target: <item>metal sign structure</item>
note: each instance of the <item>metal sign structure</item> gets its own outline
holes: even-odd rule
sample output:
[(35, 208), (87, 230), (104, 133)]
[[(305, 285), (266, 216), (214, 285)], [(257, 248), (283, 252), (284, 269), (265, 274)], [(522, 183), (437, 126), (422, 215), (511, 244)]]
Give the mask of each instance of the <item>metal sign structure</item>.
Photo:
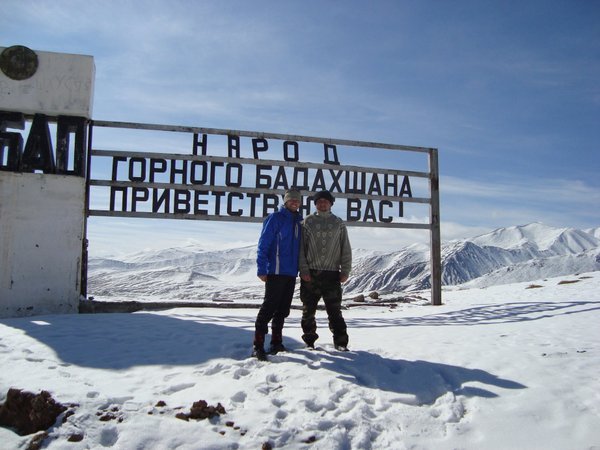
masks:
[[(300, 210), (305, 214), (311, 213), (311, 195), (326, 188), (346, 205), (341, 215), (348, 226), (379, 227), (430, 230), (431, 299), (433, 305), (441, 305), (441, 244), (440, 235), (438, 149), (400, 145), (248, 131), (108, 121), (91, 121), (88, 134), (87, 212), (90, 216), (152, 218), (241, 222), (262, 222), (264, 217), (279, 208), (285, 189), (296, 188), (302, 192), (305, 201)], [(183, 135), (187, 151), (164, 152), (99, 149), (93, 143), (94, 129), (133, 130), (140, 132), (169, 132)], [(428, 170), (402, 170), (341, 164), (340, 153), (352, 149), (410, 152), (424, 155), (427, 159)], [(404, 220), (404, 204), (429, 205), (428, 223), (416, 223)], [(415, 179), (425, 186), (423, 195), (413, 196)], [(90, 204), (91, 195), (104, 201)], [(105, 170), (96, 174), (95, 167), (103, 165)]]
[[(303, 193), (304, 202), (299, 209), (305, 215), (311, 212), (311, 194), (327, 189), (336, 197), (334, 211), (350, 226), (370, 226), (430, 230), (432, 304), (441, 305), (441, 269), (438, 158), (438, 149), (357, 141), (246, 131), (91, 120), (95, 65), (91, 56), (34, 51), (20, 45), (7, 48), (0, 47), (0, 172), (41, 173), (38, 181), (43, 184), (45, 177), (64, 176), (85, 179), (85, 203), (73, 216), (82, 223), (81, 243), (81, 293), (86, 295), (87, 263), (87, 216), (104, 216), (207, 220), (238, 222), (260, 222), (282, 202), (284, 190), (295, 187)], [(133, 141), (136, 150), (121, 150), (131, 141), (121, 140), (120, 132), (126, 131), (184, 137), (177, 146), (167, 145), (159, 151), (145, 138)], [(407, 170), (396, 170), (395, 166), (410, 167), (374, 155), (387, 152), (397, 155), (425, 155), (427, 170), (422, 162)], [(96, 148), (93, 142), (95, 131), (110, 129), (113, 150)], [(405, 219), (405, 205), (428, 207), (429, 213)], [(351, 149), (362, 149), (369, 163), (342, 164), (341, 160), (353, 161)], [(0, 209), (8, 207), (15, 217), (21, 217), (21, 208), (29, 214), (30, 205), (0, 204)], [(40, 264), (25, 261), (29, 273), (40, 273)], [(19, 227), (3, 226), (13, 233), (7, 239), (11, 243), (18, 234)], [(45, 219), (37, 210), (40, 223)], [(55, 129), (53, 145), (51, 126)]]

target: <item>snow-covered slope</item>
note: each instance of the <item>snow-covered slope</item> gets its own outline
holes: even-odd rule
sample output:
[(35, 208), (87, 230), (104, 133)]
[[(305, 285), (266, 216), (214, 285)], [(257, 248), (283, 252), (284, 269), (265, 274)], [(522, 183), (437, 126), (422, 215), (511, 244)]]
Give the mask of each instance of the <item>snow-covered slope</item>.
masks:
[(547, 256), (556, 255), (577, 254), (598, 247), (598, 238), (592, 233), (571, 228), (554, 228), (538, 223), (533, 223), (523, 226), (517, 226), (498, 229), (490, 233), (473, 238), (471, 242), (482, 247), (498, 247), (502, 248), (529, 251), (535, 254), (542, 254)]
[[(456, 285), (480, 279), (483, 285), (504, 284), (531, 280), (540, 278), (600, 270), (600, 239), (590, 232), (567, 228), (555, 228), (536, 223), (526, 225), (498, 229), (492, 232), (469, 239), (448, 242), (442, 246), (442, 285)], [(355, 266), (352, 280), (348, 283), (347, 290), (358, 292), (372, 290), (383, 292), (392, 292), (406, 290), (418, 290), (430, 287), (429, 264), (429, 256), (427, 251), (408, 248), (394, 254), (374, 256), (368, 261), (359, 261)], [(388, 260), (390, 264), (381, 264)]]
[[(263, 295), (263, 284), (255, 276), (255, 246), (219, 251), (207, 251), (195, 246), (139, 253), (121, 259), (91, 258), (89, 264), (89, 295), (97, 299), (175, 300), (206, 300), (259, 302)], [(482, 287), (600, 270), (600, 227), (584, 231), (570, 228), (554, 228), (538, 223), (504, 228), (469, 239), (448, 242), (442, 246), (442, 284), (455, 285), (466, 283)], [(380, 293), (393, 293), (426, 289), (430, 287), (429, 260), (429, 248), (422, 245), (415, 245), (395, 252), (354, 251), (353, 274), (344, 287), (345, 297), (376, 291)]]
[[(270, 363), (250, 358), (256, 309), (180, 308), (130, 314), (64, 314), (0, 320), (0, 404), (11, 387), (37, 393), (44, 389), (68, 409), (45, 434), (20, 436), (8, 428), (0, 427), (0, 449), (43, 448), (49, 450), (117, 449), (176, 450), (188, 449), (251, 450), (270, 448), (291, 450), (372, 449), (592, 450), (600, 444), (600, 327), (600, 271), (574, 276), (483, 288), (444, 287), (444, 305), (434, 307), (424, 303), (398, 304), (396, 308), (359, 305), (343, 311), (350, 334), (350, 352), (334, 350), (324, 311), (318, 311), (319, 337), (317, 350), (307, 349), (302, 341), (301, 312), (293, 309), (284, 329), (284, 344), (289, 350), (270, 357)], [(186, 419), (195, 401), (215, 406), (221, 404), (225, 412), (208, 420)], [(29, 446), (36, 437), (41, 444)]]
[(134, 300), (216, 300), (223, 301), (256, 300), (261, 297), (260, 284), (255, 275), (255, 247), (245, 247), (220, 251), (206, 251), (196, 246), (185, 247), (137, 253), (118, 260), (107, 258), (89, 258), (89, 295), (97, 298)]
[(600, 239), (600, 227), (595, 227), (597, 228), (592, 228), (584, 230), (587, 233), (599, 239)]

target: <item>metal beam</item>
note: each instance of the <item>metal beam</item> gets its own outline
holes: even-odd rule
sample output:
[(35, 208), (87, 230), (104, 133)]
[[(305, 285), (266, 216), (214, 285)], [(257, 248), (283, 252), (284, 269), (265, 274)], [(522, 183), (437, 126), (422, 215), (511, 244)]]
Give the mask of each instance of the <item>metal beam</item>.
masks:
[(442, 272), (441, 263), (441, 244), (440, 221), (439, 188), (438, 155), (437, 149), (432, 149), (429, 154), (429, 163), (431, 176), (430, 179), (430, 194), (431, 198), (430, 211), (430, 254), (431, 276), (431, 300), (433, 305), (442, 305), (441, 284), (441, 276)]

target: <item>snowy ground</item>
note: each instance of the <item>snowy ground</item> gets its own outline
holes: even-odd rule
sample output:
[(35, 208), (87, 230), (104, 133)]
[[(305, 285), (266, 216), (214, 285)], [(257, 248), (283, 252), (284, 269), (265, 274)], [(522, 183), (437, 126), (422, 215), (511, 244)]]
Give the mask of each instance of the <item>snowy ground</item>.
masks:
[[(49, 390), (58, 402), (79, 404), (66, 422), (51, 429), (45, 444), (49, 449), (259, 449), (267, 441), (275, 448), (353, 449), (600, 449), (600, 272), (482, 289), (444, 289), (444, 306), (400, 305), (394, 309), (364, 306), (345, 311), (349, 328), (351, 353), (334, 352), (325, 321), (320, 320), (321, 350), (308, 351), (300, 341), (299, 311), (293, 310), (285, 331), (288, 352), (272, 357), (269, 363), (248, 358), (256, 310), (178, 309), (152, 313), (44, 316), (0, 320), (0, 403), (11, 386), (32, 391)], [(221, 402), (227, 413), (214, 419), (188, 422), (174, 417), (179, 412), (187, 412), (196, 400), (206, 400), (210, 406)], [(29, 440), (0, 427), (0, 448), (24, 448)], [(69, 435), (84, 434), (82, 442), (66, 442)], [(99, 420), (110, 411), (115, 420)], [(156, 406), (161, 399), (167, 406)]]

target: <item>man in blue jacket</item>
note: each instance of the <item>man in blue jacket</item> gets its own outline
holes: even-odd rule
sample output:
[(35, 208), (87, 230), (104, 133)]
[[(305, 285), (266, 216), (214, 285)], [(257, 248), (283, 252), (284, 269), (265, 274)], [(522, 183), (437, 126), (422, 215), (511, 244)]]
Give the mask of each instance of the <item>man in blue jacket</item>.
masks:
[(271, 214), (265, 219), (258, 244), (257, 255), (257, 275), (265, 284), (265, 297), (257, 316), (255, 324), (255, 335), (253, 345), (254, 349), (252, 355), (261, 360), (268, 359), (264, 348), (265, 336), (268, 332), (268, 323), (272, 320), (272, 332), (269, 353), (275, 354), (286, 349), (283, 345), (282, 334), (285, 319), (289, 314), (297, 276), (300, 246), (302, 217), (298, 210), (301, 203), (301, 195), (298, 190), (292, 189), (285, 192), (284, 205), (278, 211)]

